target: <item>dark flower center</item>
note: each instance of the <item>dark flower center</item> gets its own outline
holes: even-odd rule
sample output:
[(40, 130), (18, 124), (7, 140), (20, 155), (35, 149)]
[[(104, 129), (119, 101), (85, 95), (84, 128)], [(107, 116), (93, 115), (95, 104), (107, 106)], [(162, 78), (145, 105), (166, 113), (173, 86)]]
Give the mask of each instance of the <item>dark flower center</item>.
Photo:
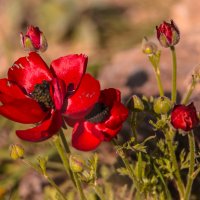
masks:
[(31, 97), (37, 101), (40, 105), (43, 110), (46, 111), (50, 108), (54, 108), (54, 104), (51, 97), (50, 92), (50, 84), (45, 80), (43, 80), (41, 84), (36, 84), (34, 87), (34, 89), (32, 93), (31, 92)]
[(91, 112), (85, 117), (86, 120), (92, 123), (99, 123), (104, 121), (109, 117), (110, 111), (109, 107), (102, 103), (96, 103), (93, 108)]

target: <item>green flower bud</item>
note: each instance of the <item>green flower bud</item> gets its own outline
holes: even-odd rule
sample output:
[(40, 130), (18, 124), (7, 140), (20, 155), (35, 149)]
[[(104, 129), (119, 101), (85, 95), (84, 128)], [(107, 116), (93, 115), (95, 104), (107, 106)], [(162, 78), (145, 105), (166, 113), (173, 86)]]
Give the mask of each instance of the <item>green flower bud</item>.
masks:
[(158, 98), (154, 100), (153, 108), (155, 112), (155, 113), (160, 114), (167, 114), (172, 107), (172, 103), (170, 99), (164, 96), (160, 97), (158, 97)]
[(84, 168), (85, 162), (83, 158), (79, 155), (70, 155), (69, 162), (70, 167), (73, 172), (82, 172)]
[(10, 157), (14, 160), (20, 159), (23, 158), (24, 154), (24, 150), (22, 146), (17, 144), (12, 144), (14, 145), (10, 145), (9, 149), (10, 153)]
[(133, 111), (143, 111), (144, 109), (144, 105), (142, 101), (137, 95), (134, 95), (129, 99), (128, 104), (128, 108)]

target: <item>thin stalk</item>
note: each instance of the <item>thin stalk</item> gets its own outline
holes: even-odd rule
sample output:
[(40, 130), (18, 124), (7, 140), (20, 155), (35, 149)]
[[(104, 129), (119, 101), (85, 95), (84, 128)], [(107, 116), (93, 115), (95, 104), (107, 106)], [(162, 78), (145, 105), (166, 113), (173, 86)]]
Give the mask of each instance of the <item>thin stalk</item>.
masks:
[[(79, 194), (81, 200), (86, 200), (86, 198), (84, 194), (82, 186), (80, 180), (78, 178), (77, 174), (70, 170), (70, 168), (69, 168), (71, 176), (72, 176), (72, 180), (74, 181)], [(70, 160), (69, 159), (69, 155), (71, 154), (70, 149), (68, 145), (67, 141), (62, 130), (60, 130), (59, 135), (60, 140), (58, 141), (62, 142), (62, 143), (64, 147), (64, 149), (68, 156), (68, 159), (66, 160)], [(69, 161), (68, 161), (68, 165), (69, 163)]]
[(160, 96), (164, 96), (164, 92), (162, 84), (160, 75), (160, 71), (159, 67), (155, 68), (154, 69), (155, 73), (158, 87)]
[(160, 96), (164, 96), (164, 92), (162, 83), (160, 75), (160, 67), (158, 63), (154, 61), (156, 60), (153, 59), (153, 57), (149, 57), (149, 59), (154, 69), (154, 72), (155, 74), (158, 87)]
[[(139, 185), (133, 170), (130, 164), (130, 163), (127, 158), (124, 151), (121, 149), (116, 151), (118, 152), (118, 154), (121, 158), (125, 166), (128, 171), (130, 177), (135, 184), (136, 186), (137, 191), (139, 191)], [(117, 144), (115, 140), (113, 138), (112, 142), (114, 146), (117, 146)]]
[(71, 153), (66, 139), (62, 129), (61, 128), (60, 133), (59, 135), (64, 147), (67, 154), (69, 155)]
[(174, 147), (173, 144), (173, 132), (174, 131), (170, 130), (165, 133), (165, 135), (166, 139), (168, 148), (170, 153), (171, 161), (175, 170), (175, 178), (177, 179), (175, 179), (178, 190), (179, 191), (180, 199), (183, 199), (185, 191), (185, 187), (181, 178), (180, 172), (177, 160), (175, 153)]
[(55, 183), (53, 180), (54, 179), (52, 179), (47, 175), (46, 174), (46, 178), (51, 185), (56, 189), (59, 194), (63, 199), (63, 200), (67, 200), (67, 199), (63, 194), (59, 188)]
[(193, 182), (194, 180), (193, 176), (195, 164), (195, 144), (194, 135), (192, 131), (188, 134), (189, 145), (190, 153), (190, 163), (188, 176), (187, 180), (186, 191), (185, 195), (184, 200), (189, 200), (190, 198), (191, 191)]
[(200, 172), (200, 167), (196, 169), (196, 172), (195, 170), (193, 174), (192, 175), (193, 179), (195, 179)]
[(93, 185), (93, 188), (95, 192), (101, 200), (106, 200), (105, 196), (99, 187), (95, 185)]
[(67, 154), (65, 153), (63, 148), (60, 142), (60, 138), (56, 135), (55, 137), (54, 135), (53, 141), (59, 155), (63, 163), (65, 169), (69, 177), (70, 176), (72, 179), (72, 175), (70, 169), (68, 157), (69, 157), (68, 152)]
[(131, 120), (130, 120), (132, 132), (136, 142), (137, 142), (137, 132), (136, 127), (137, 113), (136, 112), (132, 112), (131, 115)]
[(56, 189), (56, 190), (63, 200), (67, 200), (67, 199), (62, 192), (55, 182), (54, 182), (52, 178), (51, 179), (47, 173), (44, 174), (41, 169), (32, 163), (24, 159), (21, 159), (22, 163), (23, 162), (27, 165), (32, 168), (40, 174), (44, 176), (47, 181), (48, 179), (48, 181), (52, 186), (52, 187)]
[(155, 167), (157, 166), (153, 164), (155, 171), (163, 184), (167, 198), (167, 200), (172, 200), (171, 194), (165, 181), (162, 174), (159, 169), (160, 168)]
[(186, 94), (181, 102), (181, 104), (187, 104), (195, 88), (197, 82), (196, 82), (195, 78), (192, 78), (192, 82), (189, 88), (190, 89), (188, 89)]
[(177, 90), (176, 86), (177, 84), (176, 85), (177, 71), (177, 67), (176, 54), (175, 47), (173, 46), (171, 47), (170, 47), (172, 55), (173, 66), (172, 75), (172, 94), (171, 99), (174, 104), (176, 102)]
[(73, 175), (76, 185), (77, 189), (81, 200), (87, 200), (84, 194), (83, 189), (81, 185), (81, 183), (79, 179), (78, 178), (77, 174), (73, 172), (72, 171)]

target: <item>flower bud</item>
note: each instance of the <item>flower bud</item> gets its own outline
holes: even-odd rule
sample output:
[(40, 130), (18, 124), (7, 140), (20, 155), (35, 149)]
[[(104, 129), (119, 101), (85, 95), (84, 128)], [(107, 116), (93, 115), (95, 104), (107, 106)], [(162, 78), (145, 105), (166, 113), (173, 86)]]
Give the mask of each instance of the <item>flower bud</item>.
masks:
[(10, 145), (9, 149), (10, 153), (10, 157), (14, 160), (20, 159), (23, 158), (24, 152), (24, 150), (22, 146), (17, 144), (12, 144), (14, 145)]
[(133, 111), (143, 111), (144, 109), (144, 105), (142, 101), (137, 95), (134, 95), (129, 99), (128, 104), (128, 108)]
[(159, 41), (161, 45), (161, 46), (166, 47), (170, 47), (175, 45), (179, 42), (180, 38), (180, 33), (177, 27), (173, 21), (172, 19), (171, 22), (172, 23), (168, 23), (164, 21), (161, 25), (157, 26), (156, 25), (157, 34), (157, 38)]
[(171, 123), (175, 129), (181, 129), (185, 131), (189, 131), (196, 127), (198, 125), (199, 121), (197, 114), (196, 108), (195, 107), (193, 103), (190, 104), (186, 106), (184, 105), (175, 105), (171, 113)]
[(24, 37), (23, 33), (20, 34), (21, 39), (21, 43), (24, 48), (29, 51), (38, 51), (45, 52), (48, 46), (47, 41), (44, 35), (40, 30), (38, 27), (30, 26), (28, 26), (27, 31)]
[(79, 155), (70, 155), (69, 162), (70, 167), (73, 172), (82, 172), (84, 167), (85, 163), (84, 159)]
[(148, 40), (145, 36), (142, 41), (142, 49), (143, 53), (148, 54), (146, 55), (150, 56), (154, 54), (156, 54), (156, 53), (158, 49), (156, 44), (150, 41), (148, 41)]
[(167, 114), (172, 107), (172, 103), (170, 99), (164, 96), (160, 97), (157, 97), (159, 98), (155, 99), (153, 104), (153, 108), (155, 112), (155, 113), (160, 114)]

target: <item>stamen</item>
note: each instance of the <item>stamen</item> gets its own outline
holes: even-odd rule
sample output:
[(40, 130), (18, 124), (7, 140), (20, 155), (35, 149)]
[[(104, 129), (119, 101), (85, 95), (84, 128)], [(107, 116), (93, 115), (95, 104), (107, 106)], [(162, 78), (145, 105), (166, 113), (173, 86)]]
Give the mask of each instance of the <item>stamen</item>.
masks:
[(40, 105), (44, 111), (46, 111), (50, 108), (54, 108), (54, 104), (50, 95), (50, 87), (49, 83), (45, 80), (40, 84), (36, 84), (34, 88), (34, 90), (31, 94), (31, 97), (37, 101)]
[(109, 107), (102, 103), (96, 103), (93, 109), (93, 110), (84, 118), (88, 121), (92, 123), (99, 123), (104, 121), (108, 118), (110, 113), (108, 112), (110, 111)]

